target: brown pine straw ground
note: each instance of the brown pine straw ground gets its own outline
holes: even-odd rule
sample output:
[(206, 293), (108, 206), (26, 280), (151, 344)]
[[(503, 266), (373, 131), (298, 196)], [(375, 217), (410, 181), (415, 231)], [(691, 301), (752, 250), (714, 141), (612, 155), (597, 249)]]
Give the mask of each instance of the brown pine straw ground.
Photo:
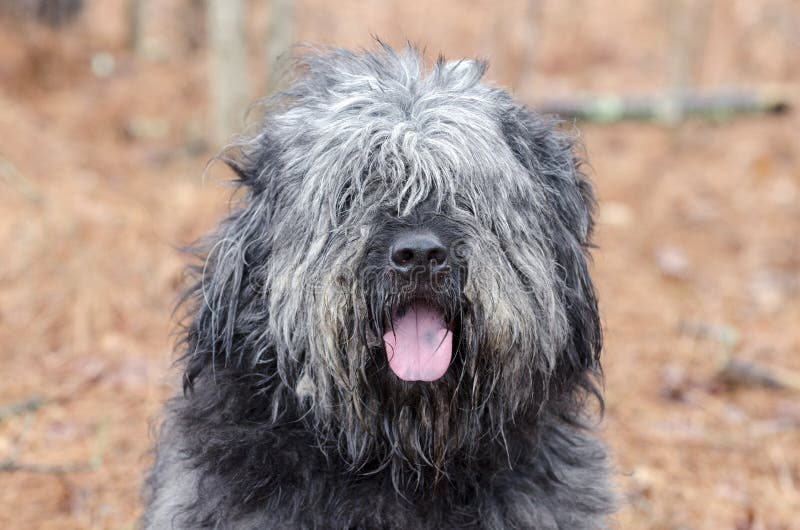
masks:
[[(229, 176), (216, 166), (203, 178), (205, 163), (214, 151), (202, 142), (208, 130), (202, 14), (192, 15), (190, 1), (152, 0), (144, 58), (124, 50), (124, 1), (92, 2), (79, 23), (59, 33), (0, 15), (0, 473), (0, 529), (133, 528), (140, 511), (139, 488), (148, 460), (148, 425), (172, 390), (171, 311), (180, 286), (183, 257), (175, 248), (207, 232), (227, 209), (232, 192), (220, 183)], [(692, 122), (673, 128), (650, 124), (581, 125), (601, 201), (594, 269), (606, 327), (605, 355), (607, 411), (600, 430), (613, 449), (617, 484), (623, 499), (613, 526), (625, 529), (800, 529), (800, 112), (784, 117), (750, 117), (724, 122)], [(398, 45), (407, 37), (427, 44), (429, 56), (492, 56), (491, 77), (529, 100), (590, 90), (645, 92), (667, 87), (668, 3), (639, 0), (612, 5), (600, 0), (538, 1), (535, 52), (525, 52), (528, 2), (371, 3), (299, 1), (297, 40), (368, 46), (371, 31)], [(796, 87), (800, 70), (800, 4), (791, 0), (708, 2), (708, 28), (693, 67), (693, 80), (702, 87), (775, 83)], [(781, 389), (740, 376), (726, 379), (720, 374), (731, 359), (788, 385)], [(92, 74), (90, 60), (102, 71), (109, 52), (115, 64), (109, 77)], [(262, 57), (253, 38), (253, 74), (259, 72)], [(256, 9), (252, 30), (265, 27), (265, 15)]]

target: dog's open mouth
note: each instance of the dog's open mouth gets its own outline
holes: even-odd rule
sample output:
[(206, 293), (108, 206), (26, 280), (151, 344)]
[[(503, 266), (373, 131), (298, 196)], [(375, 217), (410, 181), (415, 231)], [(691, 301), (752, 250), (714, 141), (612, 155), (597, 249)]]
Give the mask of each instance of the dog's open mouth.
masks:
[(452, 331), (448, 328), (444, 314), (440, 309), (424, 302), (414, 302), (394, 312), (383, 338), (390, 369), (403, 381), (435, 381), (446, 373), (452, 358), (453, 340)]

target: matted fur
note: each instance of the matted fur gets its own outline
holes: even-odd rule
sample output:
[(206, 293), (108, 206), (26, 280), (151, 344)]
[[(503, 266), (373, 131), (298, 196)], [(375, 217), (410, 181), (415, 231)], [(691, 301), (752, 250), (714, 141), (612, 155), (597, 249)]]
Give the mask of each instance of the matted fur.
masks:
[[(375, 53), (329, 49), (300, 59), (297, 81), (272, 101), (257, 133), (228, 149), (223, 157), (240, 177), (246, 196), (209, 240), (196, 286), (186, 295), (192, 316), (185, 335), (185, 393), (169, 403), (157, 446), (158, 456), (146, 489), (145, 528), (554, 528), (565, 529), (600, 528), (612, 505), (604, 447), (589, 433), (586, 396), (596, 396), (602, 334), (586, 256), (592, 225), (593, 194), (576, 158), (573, 138), (557, 129), (556, 124), (516, 103), (505, 91), (480, 82), (487, 65), (473, 60), (439, 61), (427, 72), (416, 49), (393, 50), (383, 45)], [(387, 237), (396, 226), (436, 226), (448, 239), (455, 272), (439, 288), (436, 301), (458, 329), (453, 361), (445, 376), (434, 382), (402, 382), (388, 371), (382, 338), (388, 315), (403, 297), (383, 262)]]

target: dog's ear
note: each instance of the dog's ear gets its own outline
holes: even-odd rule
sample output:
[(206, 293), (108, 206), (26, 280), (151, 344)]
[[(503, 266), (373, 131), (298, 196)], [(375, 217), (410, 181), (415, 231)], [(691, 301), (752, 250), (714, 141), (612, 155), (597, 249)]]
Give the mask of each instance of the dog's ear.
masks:
[(266, 332), (268, 317), (269, 298), (266, 285), (269, 272), (272, 228), (276, 207), (274, 176), (277, 171), (277, 150), (262, 135), (261, 140), (255, 139), (220, 156), (236, 173), (243, 191), (237, 202), (238, 207), (229, 214), (212, 235), (193, 249), (203, 263), (190, 269), (195, 279), (194, 285), (187, 291), (182, 302), (191, 314), (184, 337), (185, 359), (184, 388), (190, 390), (196, 378), (206, 369), (213, 366), (215, 370), (243, 368), (265, 362), (272, 345)]
[(503, 118), (502, 127), (507, 143), (536, 185), (543, 193), (549, 218), (544, 228), (551, 243), (553, 254), (558, 263), (560, 293), (570, 328), (567, 348), (559, 358), (551, 383), (566, 389), (573, 388), (577, 385), (597, 393), (587, 374), (600, 372), (599, 356), (602, 345), (602, 333), (595, 292), (588, 269), (595, 202), (592, 185), (581, 169), (581, 161), (576, 152), (580, 145), (573, 136), (559, 130), (556, 120), (540, 116), (521, 106), (517, 106)]
[(560, 130), (558, 120), (545, 116), (541, 116), (521, 106), (515, 106), (511, 112), (504, 116), (501, 125), (507, 142), (517, 159), (542, 188), (550, 203), (558, 215), (559, 224), (566, 229), (581, 247), (589, 247), (593, 226), (593, 214), (595, 202), (592, 186), (585, 174), (581, 171), (582, 161), (577, 152), (582, 147), (575, 136)]
[(244, 139), (227, 147), (217, 158), (225, 163), (238, 176), (238, 184), (247, 187), (255, 194), (264, 193), (271, 183), (282, 171), (279, 142), (266, 132), (272, 126), (268, 116), (261, 125), (263, 130), (260, 134), (248, 139)]

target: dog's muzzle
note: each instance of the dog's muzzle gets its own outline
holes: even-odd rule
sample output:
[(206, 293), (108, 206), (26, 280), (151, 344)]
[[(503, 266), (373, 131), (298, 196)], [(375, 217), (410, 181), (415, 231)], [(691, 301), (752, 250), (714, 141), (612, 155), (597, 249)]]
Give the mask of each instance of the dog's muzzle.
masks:
[(444, 312), (424, 294), (434, 288), (439, 278), (449, 272), (448, 255), (447, 249), (436, 235), (429, 231), (417, 229), (400, 233), (389, 247), (388, 266), (404, 281), (407, 301), (393, 311), (390, 324), (383, 338), (390, 369), (403, 381), (433, 381), (445, 375), (452, 359), (453, 334), (446, 321)]

